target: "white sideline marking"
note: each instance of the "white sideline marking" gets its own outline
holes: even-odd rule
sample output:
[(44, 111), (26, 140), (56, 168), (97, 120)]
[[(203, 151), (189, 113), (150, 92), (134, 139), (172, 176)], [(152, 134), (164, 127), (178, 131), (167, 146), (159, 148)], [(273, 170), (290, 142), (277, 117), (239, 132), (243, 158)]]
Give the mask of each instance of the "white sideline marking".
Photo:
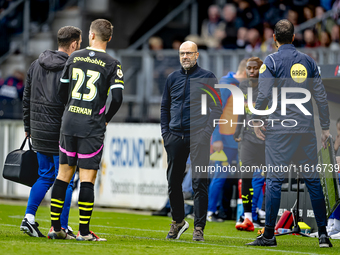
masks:
[[(166, 230), (155, 230), (149, 229), (131, 228), (114, 226), (96, 225), (92, 225), (91, 223), (91, 227), (109, 228), (122, 229), (138, 231), (146, 232), (155, 232), (164, 233), (168, 233), (168, 231)], [(205, 234), (205, 236), (213, 237), (226, 238), (233, 239), (236, 237), (230, 236), (225, 236), (213, 235)], [(18, 215), (12, 215), (14, 216), (9, 216), (7, 217), (14, 218), (18, 218), (22, 219), (22, 216)], [(250, 238), (238, 237), (238, 239), (247, 240), (254, 240), (254, 238)], [(38, 221), (45, 222), (50, 222), (50, 220), (47, 220), (41, 219)], [(191, 235), (191, 233), (185, 232), (187, 233), (182, 233), (185, 235)]]
[[(124, 229), (128, 230), (143, 231), (155, 232), (168, 233), (168, 231), (164, 230), (154, 230), (148, 229), (132, 228), (120, 227), (112, 226), (96, 225), (92, 225), (90, 226), (105, 228), (111, 228)], [(205, 236), (215, 237), (226, 238), (230, 238), (234, 239), (236, 237), (230, 236), (225, 236), (213, 235), (205, 234)], [(254, 238), (251, 238), (237, 237), (238, 239), (249, 240), (254, 240)], [(187, 233), (182, 233), (185, 235), (191, 235), (191, 233), (185, 232)]]
[[(274, 247), (272, 248), (257, 248), (249, 246), (244, 246), (226, 245), (218, 244), (203, 242), (199, 242), (180, 240), (173, 240), (161, 239), (157, 238), (145, 237), (126, 235), (119, 235), (115, 234), (101, 233), (101, 234), (110, 236), (123, 237), (127, 237), (139, 239), (144, 239), (158, 241), (179, 242), (191, 244), (196, 244), (204, 246), (212, 246), (227, 247), (239, 249), (248, 249), (260, 251), (262, 250), (274, 252), (278, 252), (289, 253), (289, 251), (283, 250), (279, 250)], [(93, 243), (87, 243), (71, 241), (71, 242), (67, 241), (62, 243), (66, 244), (70, 244), (89, 245), (93, 245)], [(119, 227), (113, 227), (107, 226), (95, 225), (96, 227), (100, 227), (119, 228), (131, 230), (136, 230), (136, 229)], [(300, 252), (294, 251), (295, 254), (300, 254), (317, 255), (317, 253), (312, 253)], [(147, 231), (164, 232), (168, 232), (166, 231), (155, 230), (143, 229), (138, 229), (139, 230)], [(17, 225), (5, 224), (1, 224), (0, 222), (0, 226), (3, 226), (18, 227)], [(191, 248), (209, 248), (207, 247), (188, 247)], [(235, 238), (235, 237), (231, 237), (225, 236), (225, 238)], [(115, 244), (104, 244), (107, 245), (117, 245)], [(215, 236), (217, 235), (205, 235), (208, 236)], [(243, 239), (249, 239), (251, 238), (241, 238)], [(162, 246), (163, 247), (170, 247), (168, 246)], [(161, 246), (156, 246), (155, 245), (156, 248)], [(222, 237), (223, 236), (216, 236), (218, 237)], [(238, 239), (242, 239), (238, 237), (237, 237)], [(46, 228), (41, 228), (44, 229), (48, 229)], [(127, 245), (125, 246), (129, 246), (131, 245)]]
[[(260, 251), (265, 250), (265, 251), (289, 253), (289, 251), (283, 250), (279, 250), (274, 247), (272, 249), (268, 248), (261, 248), (261, 249), (249, 246), (242, 246), (226, 245), (218, 244), (203, 242), (198, 242), (194, 241), (190, 242), (191, 241), (177, 240), (170, 240), (154, 238), (142, 237), (126, 235), (120, 235), (112, 234), (113, 236), (122, 237), (130, 237), (138, 239), (145, 239), (157, 241), (161, 241), (178, 242), (186, 243), (191, 244), (196, 244), (201, 245), (226, 247), (241, 249), (250, 249)], [(300, 254), (317, 255), (317, 253), (313, 253), (299, 252), (294, 251), (295, 254)], [(193, 247), (191, 248), (195, 248), (197, 247)]]

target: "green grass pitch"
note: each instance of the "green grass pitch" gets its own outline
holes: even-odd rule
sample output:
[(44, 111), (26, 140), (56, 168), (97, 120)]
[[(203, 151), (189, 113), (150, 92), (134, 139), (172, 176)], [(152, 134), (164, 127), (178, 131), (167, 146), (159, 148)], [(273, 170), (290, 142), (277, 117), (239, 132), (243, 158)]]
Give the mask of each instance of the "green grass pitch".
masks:
[[(257, 235), (255, 232), (242, 232), (235, 230), (235, 221), (228, 221), (221, 223), (207, 223), (205, 230), (205, 242), (192, 242), (193, 220), (188, 219), (190, 226), (187, 232), (183, 234), (179, 240), (165, 240), (172, 219), (165, 217), (156, 217), (143, 214), (114, 212), (113, 210), (95, 208), (91, 222), (91, 230), (100, 236), (106, 238), (108, 242), (80, 242), (73, 240), (50, 240), (46, 238), (34, 238), (22, 233), (19, 227), (25, 212), (25, 206), (1, 201), (0, 206), (0, 254), (26, 254), (30, 255), (37, 254), (98, 254), (102, 255), (109, 254), (186, 254), (233, 254), (242, 255), (269, 254), (273, 255), (280, 254), (340, 254), (340, 240), (332, 240), (333, 248), (322, 249), (318, 247), (318, 239), (298, 236), (285, 236), (277, 238), (278, 247), (274, 248), (264, 247), (248, 247), (243, 244), (255, 239)], [(41, 232), (46, 235), (50, 226), (49, 207), (40, 206), (36, 218), (39, 223)], [(76, 231), (78, 227), (78, 212), (77, 208), (71, 208), (69, 225)]]

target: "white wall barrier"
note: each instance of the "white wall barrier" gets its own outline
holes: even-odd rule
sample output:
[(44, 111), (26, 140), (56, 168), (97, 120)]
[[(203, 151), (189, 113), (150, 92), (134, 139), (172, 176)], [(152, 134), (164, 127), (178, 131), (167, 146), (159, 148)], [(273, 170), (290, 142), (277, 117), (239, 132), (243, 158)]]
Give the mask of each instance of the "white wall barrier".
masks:
[[(159, 209), (165, 204), (167, 197), (166, 164), (166, 154), (163, 145), (160, 128), (160, 124), (122, 124), (110, 123), (107, 127), (107, 131), (105, 137), (101, 169), (98, 173), (95, 188), (96, 205), (100, 206), (130, 208), (145, 209)], [(28, 198), (29, 194), (29, 188), (23, 185), (5, 180), (2, 176), (2, 169), (4, 164), (5, 156), (11, 151), (19, 148), (24, 138), (24, 131), (22, 121), (4, 121), (0, 120), (0, 144), (1, 148), (0, 161), (0, 196), (5, 197), (24, 198)], [(49, 199), (49, 192), (48, 194), (45, 199)]]
[[(4, 197), (13, 198), (23, 198), (28, 197), (30, 189), (29, 187), (9, 181), (3, 179), (2, 174), (5, 159), (8, 153), (16, 149), (19, 149), (23, 141), (25, 136), (24, 131), (23, 121), (19, 120), (0, 120), (0, 171), (1, 175), (0, 176), (0, 196)], [(25, 149), (28, 149), (28, 144), (26, 143)]]
[(104, 146), (102, 166), (97, 179), (96, 188), (96, 205), (105, 206), (146, 209), (159, 209), (164, 205), (167, 198), (166, 163), (166, 154), (163, 146), (159, 124), (110, 124), (107, 128)]

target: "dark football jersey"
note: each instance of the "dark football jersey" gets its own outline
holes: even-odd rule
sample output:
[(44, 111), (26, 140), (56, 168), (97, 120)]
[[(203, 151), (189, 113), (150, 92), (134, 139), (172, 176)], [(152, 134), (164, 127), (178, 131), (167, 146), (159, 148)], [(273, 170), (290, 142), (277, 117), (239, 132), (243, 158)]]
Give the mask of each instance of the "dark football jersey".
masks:
[(105, 106), (107, 97), (111, 89), (124, 89), (123, 73), (120, 62), (112, 57), (103, 50), (88, 47), (85, 49), (72, 53), (67, 62), (60, 80), (58, 95), (59, 93), (63, 102), (67, 102), (62, 119), (61, 134), (79, 137), (91, 137), (104, 134), (106, 128), (105, 121)]

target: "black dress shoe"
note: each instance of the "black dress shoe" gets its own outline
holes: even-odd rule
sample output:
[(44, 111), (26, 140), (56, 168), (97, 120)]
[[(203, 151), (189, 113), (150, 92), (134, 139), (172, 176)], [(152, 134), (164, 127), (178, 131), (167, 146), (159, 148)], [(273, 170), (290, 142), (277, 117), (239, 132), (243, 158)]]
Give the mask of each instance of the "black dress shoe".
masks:
[(258, 236), (255, 241), (251, 242), (252, 243), (248, 243), (245, 245), (256, 246), (262, 246), (273, 247), (277, 247), (276, 239), (274, 235), (273, 238), (269, 239), (266, 238), (262, 235), (264, 234), (262, 234)]

